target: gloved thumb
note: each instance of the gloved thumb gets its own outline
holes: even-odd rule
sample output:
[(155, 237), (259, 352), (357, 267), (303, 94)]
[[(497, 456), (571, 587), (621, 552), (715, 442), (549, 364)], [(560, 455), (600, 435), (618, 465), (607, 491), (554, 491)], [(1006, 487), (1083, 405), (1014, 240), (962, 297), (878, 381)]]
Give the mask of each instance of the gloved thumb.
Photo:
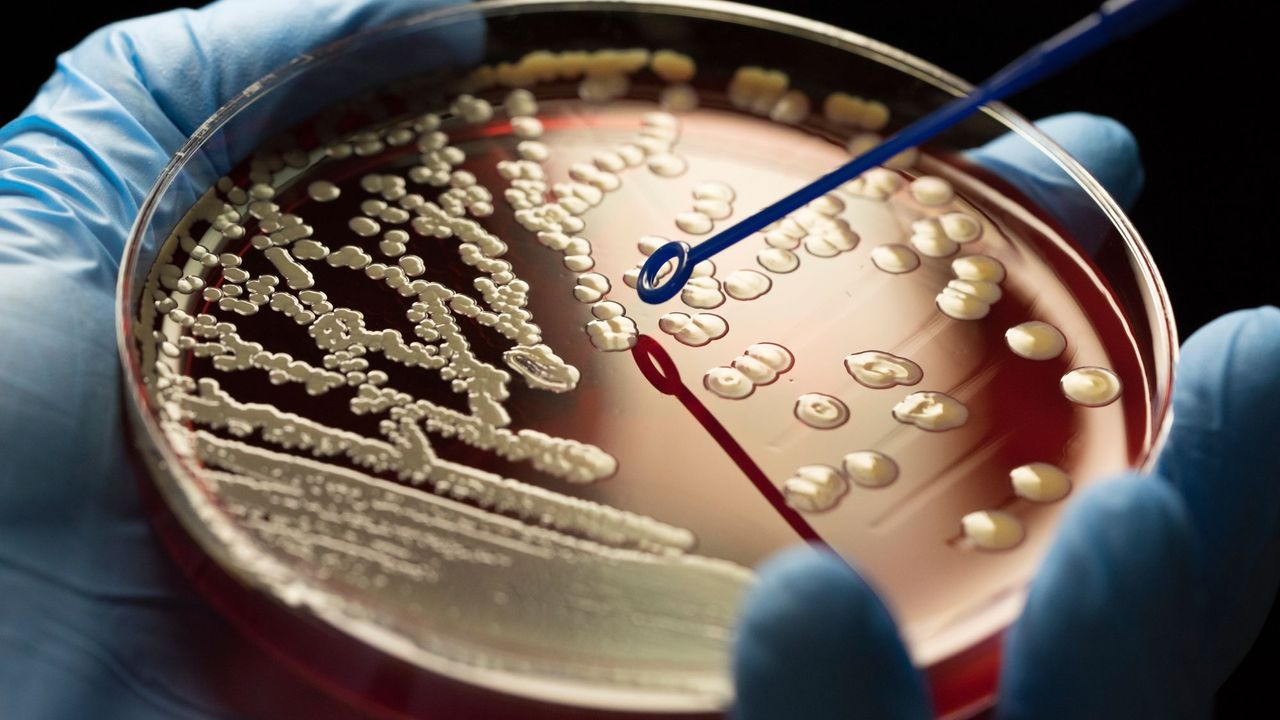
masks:
[(890, 614), (867, 583), (832, 551), (806, 546), (785, 551), (760, 567), (757, 581), (747, 595), (736, 641), (733, 669), (737, 695), (734, 717), (739, 720), (857, 718), (929, 718), (931, 714), (922, 679), (911, 662)]

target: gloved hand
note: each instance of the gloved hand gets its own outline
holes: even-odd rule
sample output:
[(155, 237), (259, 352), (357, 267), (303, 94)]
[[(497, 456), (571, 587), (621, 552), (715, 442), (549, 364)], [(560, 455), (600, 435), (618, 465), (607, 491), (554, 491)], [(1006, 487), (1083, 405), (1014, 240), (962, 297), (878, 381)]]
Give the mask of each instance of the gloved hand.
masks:
[[(1263, 625), (1280, 581), (1280, 374), (1280, 310), (1272, 307), (1228, 314), (1200, 330), (1185, 343), (1175, 382), (1172, 431), (1153, 474), (1129, 475), (1089, 489), (1068, 507), (1055, 541), (1031, 587), (1025, 609), (1005, 640), (997, 716), (1009, 718), (1173, 718), (1210, 716), (1214, 692), (1237, 665)], [(738, 719), (930, 718), (923, 680), (911, 664), (889, 613), (866, 583), (830, 552), (798, 547), (767, 562), (746, 601), (734, 662)], [(1052, 118), (1039, 125), (1097, 176), (1122, 205), (1133, 202), (1143, 182), (1132, 135), (1111, 120), (1077, 114)], [(1064, 218), (1070, 210), (1056, 205), (1052, 184), (1063, 175), (1022, 141), (999, 139), (972, 156)]]
[(141, 202), (169, 158), (199, 124), (244, 87), (299, 53), (366, 26), (443, 4), (441, 0), (222, 0), (198, 11), (178, 11), (108, 26), (59, 58), (56, 72), (24, 114), (0, 130), (0, 431), (0, 718), (343, 718), (354, 714), (301, 683), (258, 647), (248, 643), (188, 588), (158, 544), (142, 513), (122, 429), (118, 364), (115, 358), (114, 287), (126, 235)]
[[(0, 130), (0, 385), (0, 718), (341, 717), (352, 713), (317, 696), (215, 616), (162, 556), (140, 512), (122, 436), (114, 343), (112, 290), (126, 231), (149, 186), (172, 153), (201, 121), (248, 83), (299, 52), (359, 28), (437, 3), (427, 0), (277, 0), (271, 3), (224, 0), (198, 12), (182, 11), (110, 26), (61, 58), (57, 73), (22, 117)], [(1260, 400), (1276, 390), (1265, 363), (1279, 336), (1275, 311), (1225, 320), (1187, 348), (1179, 394), (1179, 424), (1159, 471), (1170, 479), (1121, 480), (1079, 503), (1011, 641), (1005, 703), (1022, 714), (1091, 709), (1116, 697), (1102, 681), (1133, 683), (1140, 672), (1154, 679), (1127, 696), (1150, 712), (1170, 701), (1159, 684), (1167, 681), (1202, 697), (1230, 668), (1263, 618), (1276, 581), (1275, 494), (1259, 469), (1276, 467), (1276, 453), (1259, 441), (1277, 412)], [(844, 566), (810, 553), (785, 557), (767, 569), (751, 602), (738, 664), (744, 716), (791, 717), (807, 698), (840, 715), (861, 709), (870, 717), (925, 713), (920, 686), (878, 601)], [(845, 597), (847, 631), (835, 634), (801, 624), (807, 593), (817, 593), (826, 605)], [(1148, 637), (1180, 616), (1218, 643), (1217, 651), (1188, 657), (1184, 635)], [(1136, 164), (1089, 164), (1114, 191), (1125, 181), (1136, 194)], [(1104, 657), (1089, 643), (1057, 642), (1090, 628), (1113, 641)], [(1026, 164), (996, 148), (985, 161), (1001, 171), (1001, 161), (1027, 175)], [(755, 678), (777, 659), (786, 659), (788, 672)], [(1155, 611), (1164, 614), (1138, 632), (1132, 622)], [(774, 619), (785, 621), (789, 636), (767, 633)], [(1055, 586), (1070, 581), (1075, 586), (1065, 602)], [(1125, 507), (1150, 503), (1136, 522)], [(1147, 577), (1157, 559), (1173, 568)], [(1232, 596), (1257, 600), (1254, 607), (1240, 608)], [(1252, 571), (1250, 591), (1232, 593)], [(1174, 670), (1206, 681), (1185, 684)], [(775, 689), (787, 710), (768, 704)], [(1084, 150), (1058, 135), (1079, 156)]]

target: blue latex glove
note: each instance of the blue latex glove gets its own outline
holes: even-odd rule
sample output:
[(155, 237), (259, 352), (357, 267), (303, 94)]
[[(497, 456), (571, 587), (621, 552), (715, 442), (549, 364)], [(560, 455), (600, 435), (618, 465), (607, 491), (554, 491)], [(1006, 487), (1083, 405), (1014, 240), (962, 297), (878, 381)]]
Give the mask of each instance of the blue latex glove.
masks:
[[(270, 3), (224, 0), (198, 12), (182, 11), (111, 26), (61, 58), (58, 72), (22, 117), (0, 130), (0, 299), (5, 309), (0, 344), (0, 718), (341, 717), (349, 712), (318, 697), (230, 628), (190, 592), (158, 549), (140, 513), (122, 437), (112, 315), (112, 290), (127, 227), (156, 174), (194, 127), (247, 83), (306, 48), (432, 3), (427, 0), (276, 0)], [(809, 553), (782, 559), (767, 570), (751, 605), (739, 661), (744, 714), (791, 718), (806, 697), (832, 712), (862, 709), (870, 717), (924, 713), (918, 681), (898, 643), (892, 622), (869, 591), (843, 567)], [(1221, 588), (1256, 566), (1255, 579), (1268, 593), (1275, 583), (1273, 546), (1274, 494), (1250, 503), (1250, 479), (1275, 456), (1249, 443), (1247, 430), (1270, 425), (1244, 394), (1233, 402), (1208, 381), (1213, 372), (1275, 347), (1275, 314), (1250, 321), (1262, 341), (1238, 335), (1242, 320), (1212, 330), (1235, 339), (1231, 359), (1212, 355), (1225, 338), (1203, 342), (1207, 371), (1198, 386), (1183, 376), (1181, 417), (1232, 429), (1252, 412), (1259, 422), (1238, 435), (1179, 428), (1171, 445), (1196, 459), (1160, 466), (1172, 485), (1140, 479), (1112, 485), (1104, 498), (1080, 503), (1051, 567), (1105, 568), (1107, 544), (1084, 527), (1154, 494), (1168, 516), (1166, 535), (1205, 554), (1220, 550), (1200, 537), (1215, 538), (1235, 561), (1213, 566)], [(1037, 612), (1067, 575), (1047, 572), (1038, 583), (1010, 656), (1045, 656), (1049, 664), (1074, 660), (1069, 647), (1054, 640), (1055, 619), (1079, 619), (1067, 629), (1112, 622), (1123, 631), (1132, 618), (1129, 604), (1089, 610), (1121, 587), (1102, 583), (1075, 608), (1058, 605)], [(1045, 690), (1035, 674), (1008, 672), (1010, 706), (1034, 715), (1063, 697), (1075, 699), (1095, 678), (1069, 674)], [(1218, 669), (1234, 661), (1267, 610), (1262, 602), (1229, 632), (1219, 632)], [(827, 607), (844, 597), (846, 628), (804, 627), (806, 599), (817, 594)], [(1144, 639), (1106, 666), (1123, 679), (1143, 660), (1176, 657)], [(1231, 492), (1210, 495), (1199, 466), (1214, 462), (1231, 469)], [(1137, 190), (1133, 162), (1092, 167), (1115, 191), (1125, 179)], [(1167, 552), (1159, 511), (1139, 546)], [(1241, 511), (1250, 513), (1238, 529), (1209, 533)], [(1029, 170), (994, 147), (989, 163)], [(1167, 572), (1159, 576), (1180, 596), (1182, 576)], [(789, 622), (790, 633), (769, 635), (774, 618)], [(752, 678), (783, 658), (788, 671)], [(1218, 605), (1214, 618), (1242, 617), (1228, 605)], [(804, 664), (840, 671), (836, 683)], [(1215, 444), (1239, 435), (1234, 456)], [(768, 703), (773, 689), (786, 701), (785, 712)], [(1214, 587), (1207, 570), (1188, 585)], [(794, 669), (808, 673), (818, 691), (808, 690)], [(795, 578), (785, 594), (769, 590), (789, 578)], [(1152, 589), (1150, 604), (1165, 597)]]
[[(1280, 389), (1280, 311), (1273, 307), (1232, 313), (1203, 328), (1185, 343), (1175, 385), (1173, 430), (1152, 475), (1129, 475), (1085, 491), (1066, 512), (1058, 535), (1030, 589), (1026, 608), (1005, 641), (997, 716), (1011, 718), (1173, 718), (1210, 716), (1214, 692), (1239, 662), (1266, 620), (1280, 577)], [(912, 666), (889, 613), (863, 580), (831, 553), (799, 547), (768, 562), (746, 601), (734, 663), (739, 719), (924, 718), (931, 716), (921, 677)], [(1085, 165), (1125, 205), (1135, 200), (1143, 180), (1132, 135), (1112, 120), (1077, 114), (1052, 118), (1039, 125)], [(974, 153), (976, 159), (1066, 218), (1071, 209), (1055, 206), (1052, 184), (1063, 175), (1021, 141), (1001, 139)]]
[(434, 0), (223, 0), (198, 11), (177, 11), (105, 27), (59, 58), (56, 72), (22, 116), (0, 129), (0, 427), (0, 718), (341, 718), (351, 713), (283, 671), (278, 662), (244, 640), (189, 589), (161, 549), (142, 514), (122, 430), (118, 364), (115, 358), (114, 287), (126, 234), (147, 191), (172, 154), (204, 119), (247, 85), (299, 53), (363, 27), (444, 3)]

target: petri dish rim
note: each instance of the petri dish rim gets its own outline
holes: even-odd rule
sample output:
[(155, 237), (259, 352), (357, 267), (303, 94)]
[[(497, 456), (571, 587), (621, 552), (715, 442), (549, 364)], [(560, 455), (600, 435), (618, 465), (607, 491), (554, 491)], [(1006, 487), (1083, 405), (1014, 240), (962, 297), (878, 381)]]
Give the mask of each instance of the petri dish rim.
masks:
[[(250, 569), (242, 554), (253, 549), (225, 540), (237, 532), (226, 519), (213, 512), (200, 513), (182, 496), (201, 492), (192, 467), (170, 447), (154, 417), (134, 339), (134, 301), (139, 289), (134, 281), (145, 237), (163, 198), (184, 169), (229, 121), (274, 90), (330, 58), (379, 38), (466, 16), (485, 18), (526, 12), (623, 11), (634, 13), (647, 12), (735, 23), (783, 33), (872, 59), (954, 96), (968, 93), (973, 85), (943, 69), (889, 45), (828, 24), (769, 9), (718, 0), (483, 0), (419, 13), (351, 35), (302, 54), (247, 86), (201, 124), (167, 163), (141, 205), (125, 245), (116, 290), (117, 351), (124, 373), (125, 391), (135, 436), (140, 433), (167, 470), (157, 488), (185, 531), (223, 570), (273, 601), (284, 602), (278, 595), (280, 584), (292, 571), (265, 556)], [(1166, 438), (1172, 417), (1170, 401), (1173, 371), (1178, 357), (1177, 330), (1168, 294), (1152, 257), (1130, 220), (1102, 185), (1056, 143), (1004, 103), (984, 105), (982, 112), (1042, 152), (1084, 191), (1117, 231), (1139, 285), (1147, 316), (1129, 321), (1150, 323), (1154, 386), (1147, 389), (1152, 402), (1151, 436), (1139, 464), (1144, 470), (1153, 464)], [(387, 654), (431, 672), (503, 692), (546, 701), (558, 695), (540, 681), (459, 665), (339, 613), (327, 613), (318, 604), (302, 601), (318, 620)], [(921, 663), (943, 662), (991, 637), (992, 629), (1009, 626), (1021, 608), (1022, 592), (992, 605), (949, 645)], [(675, 695), (660, 697), (605, 691), (586, 697), (575, 697), (576, 704), (607, 709), (634, 709), (663, 712), (704, 712), (718, 709)], [(991, 693), (965, 708), (970, 711), (991, 703)]]

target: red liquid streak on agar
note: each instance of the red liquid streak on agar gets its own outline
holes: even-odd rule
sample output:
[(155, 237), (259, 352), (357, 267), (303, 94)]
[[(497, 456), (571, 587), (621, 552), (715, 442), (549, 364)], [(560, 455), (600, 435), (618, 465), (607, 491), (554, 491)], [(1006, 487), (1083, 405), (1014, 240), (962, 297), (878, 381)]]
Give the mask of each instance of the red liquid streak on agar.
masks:
[(681, 380), (674, 362), (658, 342), (647, 335), (640, 335), (631, 352), (641, 372), (653, 387), (664, 394), (676, 397), (750, 480), (781, 517), (806, 541), (827, 546), (819, 535), (796, 510), (787, 505), (784, 496), (752, 460), (745, 450), (715, 418), (710, 411)]

